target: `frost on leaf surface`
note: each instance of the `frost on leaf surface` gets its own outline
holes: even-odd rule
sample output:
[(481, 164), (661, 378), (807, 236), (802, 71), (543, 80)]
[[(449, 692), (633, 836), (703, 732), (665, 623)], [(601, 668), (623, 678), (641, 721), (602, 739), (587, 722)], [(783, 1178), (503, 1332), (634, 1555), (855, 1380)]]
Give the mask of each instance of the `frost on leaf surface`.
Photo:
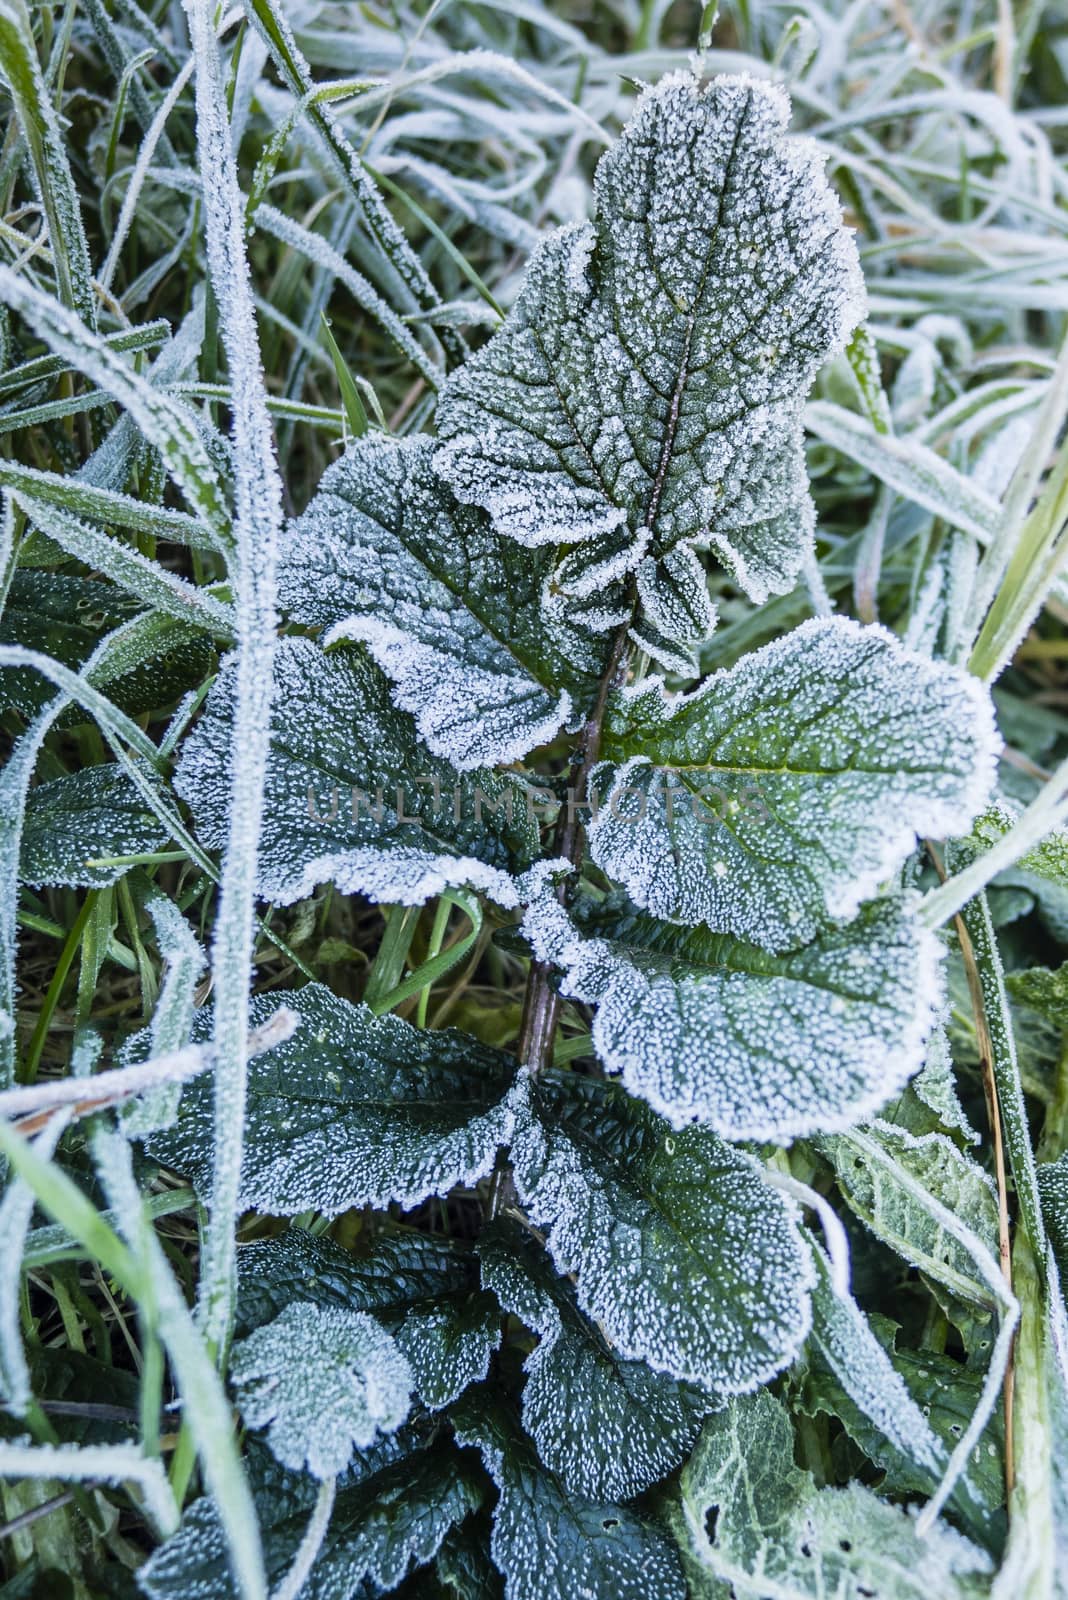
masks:
[(608, 761), (595, 776), (600, 809), (588, 832), (594, 860), (652, 914), (735, 934), (775, 951), (803, 945), (831, 918), (848, 917), (905, 861), (919, 834), (940, 838), (966, 829), (991, 789), (998, 744), (989, 692), (973, 676), (906, 651), (886, 630), (840, 618), (815, 619), (712, 676), (691, 695), (671, 696), (655, 678), (616, 698), (602, 748)]
[(397, 705), (412, 715), (429, 749), (462, 770), (509, 763), (550, 738), (594, 696), (604, 644), (560, 607), (543, 606), (543, 591), (551, 575), (551, 559), (525, 551), (496, 531), (483, 511), (458, 504), (431, 465), (432, 440), (422, 436), (396, 440), (366, 434), (328, 471), (314, 500), (288, 536), (280, 578), (280, 601), (295, 621), (327, 628), (326, 643), (343, 637), (363, 641), (391, 681)]
[[(471, 1184), (490, 1173), (498, 1149), (509, 1140), (514, 1120), (511, 1091), (514, 1061), (456, 1030), (423, 1031), (392, 1015), (379, 1017), (313, 983), (289, 998), (302, 1019), (292, 1039), (249, 1062), (247, 1119), (240, 1196), (241, 1207), (289, 1217), (311, 1208), (331, 1217), (358, 1205), (384, 1208), (394, 1201), (409, 1209), (431, 1195), (444, 1195), (458, 1184)], [(214, 1118), (212, 1084), (207, 1075), (186, 1086), (175, 1125), (150, 1141), (154, 1156), (189, 1176), (204, 1193), (211, 1180)], [(275, 991), (251, 999), (252, 1026), (265, 1021), (277, 1008), (281, 995)], [(197, 1027), (206, 1033), (208, 1021), (202, 1012)]]
[(841, 346), (862, 312), (863, 298), (856, 251), (813, 145), (784, 137), (790, 106), (781, 88), (744, 78), (721, 77), (702, 89), (690, 75), (676, 73), (644, 93), (620, 141), (601, 160), (596, 173), (596, 222), (553, 234), (531, 258), (526, 282), (508, 319), (483, 350), (449, 378), (438, 408), (439, 468), (461, 500), (486, 507), (499, 531), (529, 545), (585, 543), (603, 570), (638, 570), (643, 606), (655, 629), (677, 639), (681, 614), (694, 619), (685, 636), (712, 625), (700, 564), (666, 560), (679, 549), (710, 548), (753, 601), (789, 590), (811, 545), (813, 516), (802, 452), (801, 405), (818, 367)]
[(305, 1467), (317, 1478), (337, 1477), (346, 1467), (354, 1449), (367, 1449), (381, 1433), (393, 1433), (409, 1415), (412, 1371), (393, 1339), (370, 1315), (296, 1301), (276, 1318), (234, 1346), (229, 1370), (245, 1425), (255, 1429), (267, 1428), (267, 1442), (278, 1460), (295, 1471)]
[(864, 1313), (850, 1294), (836, 1292), (827, 1259), (817, 1245), (813, 1249), (818, 1281), (813, 1297), (813, 1332), (812, 1343), (856, 1407), (874, 1424), (893, 1452), (915, 1464), (925, 1475), (925, 1487), (936, 1485), (947, 1454), (923, 1412), (911, 1396), (907, 1384), (876, 1337)]
[[(374, 900), (418, 905), (450, 886), (469, 885), (508, 905), (516, 902), (510, 870), (524, 864), (537, 842), (522, 801), (503, 779), (482, 771), (464, 778), (420, 743), (413, 720), (393, 705), (387, 679), (362, 651), (351, 646), (328, 654), (310, 639), (291, 638), (281, 641), (275, 653), (276, 680), (260, 849), (258, 893), (283, 905), (307, 897), (317, 884), (331, 880), (342, 893), (361, 893)], [(223, 667), (195, 730), (185, 742), (174, 785), (193, 812), (201, 840), (210, 848), (223, 848), (230, 791), (229, 764), (235, 675), (232, 661)]]
[(683, 1554), (692, 1600), (718, 1600), (728, 1590), (738, 1600), (764, 1600), (771, 1594), (797, 1600), (823, 1600), (829, 1596), (865, 1595), (877, 1600), (977, 1600), (988, 1593), (991, 1562), (986, 1552), (940, 1521), (923, 1537), (915, 1531), (915, 1513), (882, 1500), (856, 1480), (844, 1488), (817, 1488), (810, 1474), (794, 1466), (794, 1444), (788, 1415), (779, 1401), (766, 1391), (732, 1401), (727, 1410), (709, 1420), (693, 1458), (684, 1470), (671, 1522)]
[[(477, 1461), (440, 1441), (431, 1444), (405, 1427), (354, 1456), (338, 1485), (334, 1507), (319, 1556), (300, 1592), (302, 1600), (360, 1600), (394, 1589), (412, 1571), (433, 1560), (450, 1530), (478, 1508), (486, 1492)], [(189, 1507), (176, 1534), (157, 1549), (137, 1574), (138, 1585), (150, 1600), (237, 1600), (225, 1536), (213, 1503), (206, 1495)], [(253, 1434), (248, 1441), (246, 1464), (263, 1541), (265, 1564), (273, 1593), (290, 1567), (314, 1505), (319, 1484), (309, 1475), (290, 1472), (274, 1460)]]
[(369, 1252), (357, 1256), (327, 1239), (316, 1239), (299, 1229), (240, 1250), (238, 1324), (242, 1331), (269, 1321), (294, 1302), (371, 1312), (394, 1337), (409, 1363), (417, 1395), (430, 1412), (442, 1409), (471, 1384), (486, 1378), (490, 1356), (500, 1341), (500, 1315), (494, 1298), (480, 1288), (477, 1267), (470, 1253), (443, 1240), (409, 1230), (378, 1236)]
[(489, 1294), (469, 1293), (423, 1311), (412, 1309), (397, 1334), (397, 1344), (407, 1357), (420, 1398), (429, 1411), (440, 1411), (473, 1384), (487, 1378), (491, 1354), (500, 1344), (500, 1317), (496, 1302)]
[(717, 1395), (747, 1390), (773, 1377), (793, 1359), (810, 1326), (811, 1263), (798, 1235), (793, 1207), (781, 1194), (767, 1187), (756, 1164), (704, 1127), (678, 1131), (611, 1083), (570, 1075), (544, 1074), (535, 1083), (523, 1077), (528, 1102), (519, 1112), (511, 1150), (515, 1181), (525, 1212), (542, 1232), (559, 1271), (575, 1278), (578, 1305), (597, 1323), (620, 1358), (645, 1360), (651, 1367)]
[(95, 888), (110, 885), (125, 874), (127, 867), (89, 865), (97, 860), (158, 850), (166, 842), (167, 834), (123, 770), (113, 763), (85, 768), (33, 787), (28, 796), (21, 839), (20, 878), (36, 886), (55, 885)]
[(955, 1220), (979, 1239), (995, 1259), (998, 1252), (998, 1209), (996, 1189), (986, 1172), (945, 1134), (931, 1132), (919, 1136), (877, 1120), (860, 1135), (845, 1133), (820, 1141), (833, 1166), (844, 1201), (876, 1236), (926, 1277), (951, 1321), (961, 1330), (966, 1347), (987, 1347), (991, 1333), (990, 1286), (965, 1243), (922, 1204), (916, 1192), (934, 1194)]
[(592, 1029), (593, 1047), (604, 1066), (677, 1128), (698, 1120), (726, 1138), (786, 1141), (818, 1131), (830, 1132), (861, 1122), (900, 1089), (919, 1067), (940, 992), (940, 947), (934, 936), (919, 927), (907, 902), (895, 897), (869, 903), (849, 925), (832, 927), (801, 949), (775, 954), (731, 936), (654, 920), (614, 896), (600, 905), (579, 901), (574, 922), (551, 895), (541, 894), (530, 905), (523, 927), (538, 957), (563, 968), (562, 992), (596, 1008)]
[(568, 1493), (555, 1473), (545, 1470), (509, 1403), (481, 1390), (473, 1390), (456, 1406), (453, 1415), (458, 1443), (478, 1446), (500, 1493), (493, 1517), (491, 1555), (504, 1577), (504, 1600), (572, 1600), (576, 1596), (610, 1597), (614, 1600), (685, 1600), (686, 1591), (677, 1555), (663, 1530), (646, 1515), (619, 1505)]
[(567, 1492), (605, 1501), (630, 1500), (669, 1474), (689, 1454), (710, 1405), (707, 1395), (649, 1367), (644, 1361), (622, 1359), (596, 1327), (578, 1308), (572, 1284), (557, 1274), (544, 1252), (519, 1230), (500, 1224), (482, 1234), (477, 1247), (484, 1282), (503, 1306), (539, 1335), (539, 1342), (525, 1363), (526, 1382), (522, 1398), (522, 1421), (545, 1467), (559, 1478)]

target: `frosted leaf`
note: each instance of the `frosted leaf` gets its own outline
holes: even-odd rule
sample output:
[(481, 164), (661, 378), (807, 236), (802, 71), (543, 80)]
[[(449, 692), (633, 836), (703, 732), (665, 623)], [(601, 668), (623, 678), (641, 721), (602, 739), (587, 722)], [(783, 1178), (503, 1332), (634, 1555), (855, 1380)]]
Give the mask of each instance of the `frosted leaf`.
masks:
[[(490, 1174), (498, 1149), (509, 1141), (514, 1120), (510, 1090), (515, 1070), (512, 1059), (455, 1030), (423, 1031), (392, 1015), (377, 1018), (368, 1008), (351, 1004), (320, 985), (310, 984), (293, 997), (302, 1021), (290, 1040), (250, 1061), (240, 1206), (288, 1217), (312, 1208), (331, 1217), (357, 1206), (415, 1206), (430, 1195), (444, 1195), (458, 1184), (469, 1185)], [(211, 1183), (214, 1120), (212, 1084), (205, 1076), (186, 1086), (175, 1125), (149, 1141), (154, 1157), (188, 1175), (205, 1195)], [(278, 990), (250, 1001), (250, 1022), (254, 1028), (278, 1007)], [(207, 1036), (210, 1020), (200, 1012), (197, 1028)]]
[(718, 1600), (727, 1591), (740, 1600), (765, 1600), (770, 1595), (797, 1600), (866, 1595), (879, 1600), (976, 1600), (989, 1593), (990, 1556), (955, 1530), (938, 1521), (923, 1537), (917, 1533), (915, 1513), (882, 1500), (856, 1480), (844, 1488), (817, 1488), (810, 1474), (794, 1466), (794, 1443), (788, 1415), (780, 1401), (766, 1391), (737, 1400), (707, 1423), (699, 1447), (683, 1472), (671, 1522), (682, 1551), (692, 1600)]
[(997, 1257), (998, 1215), (996, 1190), (984, 1170), (942, 1133), (930, 1133), (919, 1136), (878, 1121), (863, 1132), (887, 1159), (874, 1160), (865, 1144), (844, 1133), (821, 1142), (831, 1160), (844, 1201), (874, 1234), (910, 1265), (919, 1269), (933, 1286), (949, 1317), (961, 1330), (967, 1346), (987, 1345), (991, 1336), (990, 1287), (964, 1243), (936, 1219), (918, 1199), (912, 1185), (937, 1196), (942, 1206)]
[[(536, 850), (537, 832), (527, 817), (522, 790), (485, 771), (465, 777), (421, 747), (412, 720), (392, 704), (387, 680), (363, 652), (350, 649), (326, 654), (310, 639), (281, 640), (275, 658), (275, 689), (260, 850), (258, 893), (283, 905), (307, 897), (317, 884), (331, 880), (342, 893), (361, 893), (376, 901), (419, 904), (451, 886), (470, 886), (509, 906), (517, 902), (510, 871)], [(234, 680), (233, 662), (224, 665), (194, 732), (184, 742), (174, 787), (192, 809), (202, 843), (219, 849), (225, 840)]]
[[(1058, 943), (1068, 943), (1068, 827), (1058, 826), (1049, 831), (994, 880), (995, 888), (1001, 892), (1012, 889), (1021, 890), (1034, 898), (1043, 921)], [(954, 842), (963, 866), (971, 853), (990, 848), (1012, 828), (1018, 818), (1021, 808), (999, 795), (985, 812), (976, 819), (970, 838)]]
[(267, 1442), (278, 1461), (296, 1471), (306, 1468), (319, 1479), (338, 1476), (347, 1465), (354, 1448), (367, 1449), (381, 1433), (393, 1433), (409, 1415), (412, 1371), (392, 1337), (369, 1315), (295, 1302), (273, 1320), (233, 1346), (229, 1373), (244, 1422), (253, 1429), (267, 1429)]
[(314, 500), (288, 536), (280, 582), (281, 603), (296, 621), (330, 629), (325, 641), (362, 640), (391, 681), (396, 704), (411, 714), (429, 749), (462, 770), (511, 762), (552, 737), (594, 695), (604, 646), (556, 611), (542, 610), (542, 593), (551, 574), (551, 563), (496, 533), (483, 512), (457, 504), (430, 465), (431, 442), (426, 436), (395, 440), (367, 434), (328, 471)]
[[(14, 1417), (25, 1418), (33, 1399), (30, 1369), (24, 1347), (21, 1317), (21, 1295), (24, 1247), (37, 1201), (34, 1190), (10, 1171), (0, 1196), (0, 1238), (4, 1242), (0, 1257), (0, 1405)], [(34, 1152), (40, 1158), (50, 1161), (70, 1119), (64, 1112), (51, 1118), (34, 1140)], [(5, 1018), (0, 1015), (0, 1038)]]
[(544, 1469), (509, 1404), (474, 1390), (456, 1406), (453, 1417), (458, 1443), (478, 1446), (500, 1492), (493, 1516), (491, 1554), (498, 1569), (504, 1574), (504, 1600), (569, 1600), (576, 1596), (610, 1597), (618, 1600), (685, 1600), (686, 1589), (674, 1550), (662, 1530), (648, 1517), (619, 1505), (568, 1494), (555, 1474)]
[(707, 1396), (649, 1367), (644, 1361), (622, 1359), (578, 1308), (571, 1283), (557, 1274), (543, 1251), (521, 1232), (500, 1227), (483, 1233), (477, 1246), (484, 1282), (506, 1308), (539, 1335), (539, 1343), (523, 1365), (527, 1378), (522, 1398), (522, 1424), (537, 1446), (539, 1457), (569, 1493), (607, 1501), (629, 1501), (672, 1472), (691, 1450), (710, 1405)]
[[(127, 1040), (118, 1058), (121, 1064), (163, 1054), (179, 1049), (188, 1042), (194, 1024), (196, 988), (206, 965), (206, 956), (180, 909), (160, 892), (147, 896), (147, 908), (153, 923), (158, 948), (166, 967), (150, 1029)], [(153, 1131), (170, 1127), (176, 1117), (182, 1091), (181, 1084), (162, 1084), (123, 1105), (119, 1113), (126, 1138), (143, 1137)]]
[(393, 1331), (413, 1308), (423, 1312), (454, 1292), (468, 1294), (478, 1289), (477, 1265), (468, 1253), (446, 1240), (409, 1229), (377, 1235), (370, 1249), (355, 1255), (332, 1240), (295, 1228), (280, 1235), (239, 1247), (237, 1328), (242, 1334), (276, 1317), (287, 1306), (297, 1301), (375, 1313)]
[(88, 864), (99, 859), (150, 852), (165, 845), (167, 836), (157, 817), (148, 809), (124, 771), (114, 763), (85, 768), (37, 786), (29, 792), (24, 819), (20, 860), (20, 878), (36, 886), (51, 885), (97, 888), (113, 884), (129, 869), (124, 866), (97, 866)]
[(602, 745), (607, 761), (595, 775), (601, 810), (588, 829), (593, 859), (651, 914), (742, 936), (772, 951), (801, 946), (830, 918), (850, 917), (904, 861), (921, 834), (941, 838), (966, 829), (990, 792), (999, 746), (989, 693), (975, 678), (949, 666), (910, 654), (885, 630), (838, 618), (814, 619), (710, 678), (692, 695), (671, 696), (655, 678), (617, 696)]
[(409, 1363), (416, 1392), (429, 1411), (441, 1410), (470, 1385), (486, 1377), (490, 1355), (500, 1342), (500, 1314), (496, 1302), (479, 1287), (477, 1267), (470, 1254), (444, 1240), (410, 1230), (378, 1236), (370, 1252), (356, 1256), (326, 1239), (317, 1239), (298, 1229), (239, 1250), (239, 1327), (243, 1330), (266, 1322), (295, 1301), (311, 1301), (318, 1305), (370, 1312), (392, 1333)]
[[(450, 1529), (477, 1509), (484, 1496), (483, 1478), (474, 1461), (441, 1442), (426, 1447), (404, 1427), (354, 1457), (338, 1486), (333, 1511), (319, 1555), (301, 1591), (301, 1600), (359, 1600), (394, 1589), (410, 1571), (433, 1559)], [(177, 1533), (158, 1548), (137, 1573), (137, 1583), (150, 1600), (237, 1600), (225, 1540), (214, 1504), (205, 1496), (190, 1506)], [(265, 1565), (273, 1591), (287, 1572), (306, 1529), (318, 1486), (313, 1478), (281, 1468), (252, 1435), (245, 1458), (263, 1539)]]
[(945, 1027), (940, 1025), (934, 1029), (930, 1037), (923, 1066), (913, 1081), (914, 1092), (928, 1109), (934, 1112), (942, 1128), (959, 1133), (968, 1144), (975, 1145), (981, 1143), (981, 1136), (972, 1126), (961, 1102), (957, 1091), (948, 1036)]
[(536, 893), (523, 926), (538, 956), (563, 968), (562, 992), (596, 1008), (591, 1035), (601, 1064), (677, 1128), (697, 1120), (726, 1138), (786, 1141), (818, 1131), (831, 1132), (860, 1122), (898, 1092), (922, 1064), (925, 1041), (940, 1001), (940, 944), (915, 919), (908, 904), (895, 897), (869, 903), (850, 924), (830, 929), (800, 949), (775, 955), (733, 937), (657, 921), (611, 901), (598, 908), (577, 906), (581, 933), (547, 892)]
[[(109, 632), (143, 614), (142, 604), (108, 583), (35, 568), (15, 568), (0, 621), (0, 643), (17, 644), (46, 653), (71, 668), (83, 666)], [(214, 669), (214, 645), (194, 628), (157, 614), (150, 622), (154, 646), (131, 658), (129, 667), (120, 670), (116, 661), (109, 668), (107, 696), (131, 716), (166, 704), (200, 682)], [(0, 707), (12, 706), (29, 721), (55, 694), (54, 686), (30, 667), (0, 669)], [(81, 714), (68, 709), (64, 726)]]
[[(560, 230), (534, 252), (522, 291), (501, 330), (447, 382), (438, 405), (439, 468), (461, 500), (486, 507), (501, 532), (530, 546), (615, 538), (632, 570), (646, 554), (660, 562), (679, 548), (710, 547), (753, 601), (790, 590), (812, 541), (813, 514), (803, 462), (800, 406), (819, 366), (842, 345), (863, 311), (863, 295), (856, 251), (813, 144), (784, 138), (790, 107), (781, 88), (742, 77), (721, 77), (702, 89), (688, 74), (674, 74), (643, 94), (622, 138), (597, 166), (597, 222)], [(698, 563), (683, 563), (678, 600), (708, 625), (707, 598)]]
[[(920, 1464), (911, 1442), (905, 1450), (893, 1444), (871, 1414), (878, 1409), (866, 1394), (869, 1364), (861, 1354), (851, 1356), (846, 1346), (836, 1368), (815, 1346), (797, 1398), (798, 1409), (809, 1415), (823, 1414), (835, 1417), (863, 1452), (883, 1473), (879, 1492), (889, 1496), (931, 1495), (943, 1476), (950, 1451), (956, 1447), (982, 1402), (983, 1372), (930, 1349), (895, 1348), (896, 1324), (874, 1314), (868, 1325), (891, 1368), (902, 1382), (924, 1425), (914, 1437), (933, 1433), (940, 1463), (934, 1470)], [(999, 1437), (1001, 1419), (996, 1412), (979, 1448), (971, 1452), (966, 1473), (957, 1481), (950, 1502), (963, 1530), (984, 1544), (998, 1538), (998, 1523), (1004, 1502), (1003, 1442)], [(819, 1307), (814, 1304), (814, 1323), (819, 1321)]]
[(692, 1127), (679, 1132), (612, 1084), (575, 1076), (543, 1074), (536, 1083), (522, 1077), (528, 1104), (520, 1107), (511, 1148), (516, 1187), (528, 1217), (542, 1231), (558, 1271), (575, 1277), (578, 1305), (597, 1325), (620, 1358), (645, 1360), (651, 1367), (716, 1394), (745, 1391), (771, 1378), (791, 1362), (809, 1329), (811, 1266), (797, 1232), (792, 1203), (767, 1187), (756, 1164), (706, 1129)]
[(1063, 1279), (1068, 1267), (1068, 1154), (1062, 1154), (1056, 1161), (1040, 1164), (1037, 1170), (1037, 1179), (1044, 1222), (1049, 1234), (1052, 1257)]
[(936, 1479), (947, 1458), (947, 1452), (909, 1392), (906, 1383), (875, 1336), (863, 1312), (852, 1297), (835, 1293), (827, 1261), (817, 1246), (814, 1250), (818, 1278), (813, 1298), (813, 1343), (849, 1396), (895, 1450)]
[(410, 1311), (397, 1334), (397, 1344), (409, 1359), (417, 1392), (429, 1411), (437, 1411), (452, 1403), (465, 1389), (487, 1377), (491, 1355), (500, 1343), (500, 1317), (498, 1307), (490, 1295), (471, 1294), (452, 1299), (428, 1311)]

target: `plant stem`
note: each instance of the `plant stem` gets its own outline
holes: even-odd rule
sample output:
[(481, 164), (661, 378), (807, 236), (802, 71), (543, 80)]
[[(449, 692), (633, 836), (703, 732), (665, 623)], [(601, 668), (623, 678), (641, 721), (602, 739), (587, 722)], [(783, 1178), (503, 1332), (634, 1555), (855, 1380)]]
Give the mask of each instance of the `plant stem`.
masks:
[[(563, 858), (576, 870), (581, 864), (586, 836), (578, 812), (587, 802), (589, 777), (598, 760), (609, 693), (619, 679), (628, 655), (629, 618), (614, 639), (593, 709), (581, 733), (574, 757), (575, 779), (569, 801), (561, 812), (555, 832), (553, 853)], [(551, 982), (552, 967), (536, 960), (530, 969), (524, 1003), (523, 1018), (517, 1049), (521, 1061), (534, 1077), (551, 1061), (554, 1036), (560, 1008), (559, 994)], [(563, 882), (557, 890), (560, 900), (568, 897), (572, 885)]]
[[(556, 825), (553, 852), (577, 870), (582, 860), (586, 836), (578, 812), (588, 801), (588, 787), (591, 772), (598, 761), (609, 694), (621, 679), (629, 655), (630, 616), (613, 639), (594, 705), (580, 735), (573, 757), (575, 779)], [(534, 959), (528, 974), (521, 1026), (516, 1049), (520, 1061), (534, 1078), (551, 1062), (561, 1001), (553, 980), (552, 966)], [(500, 1163), (494, 1177), (488, 1207), (492, 1217), (515, 1201), (515, 1189), (511, 1171)], [(571, 894), (571, 882), (558, 885), (557, 896), (563, 901)]]

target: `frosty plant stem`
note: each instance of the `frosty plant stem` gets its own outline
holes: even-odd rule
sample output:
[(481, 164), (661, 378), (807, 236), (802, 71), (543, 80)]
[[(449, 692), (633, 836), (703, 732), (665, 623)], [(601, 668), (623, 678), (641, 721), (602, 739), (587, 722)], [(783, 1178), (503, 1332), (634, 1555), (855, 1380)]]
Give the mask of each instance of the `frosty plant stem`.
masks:
[(250, 973), (254, 940), (254, 902), (273, 682), (277, 543), (283, 517), (282, 494), (266, 403), (250, 277), (245, 252), (245, 211), (236, 172), (211, 0), (186, 0), (195, 58), (198, 143), (209, 264), (230, 373), (236, 497), (232, 574), (237, 617), (236, 690), (230, 777), (231, 802), (213, 950), (215, 1081), (215, 1135), (213, 1188), (201, 1286), (201, 1313), (205, 1334), (223, 1357), (229, 1338), (234, 1290), (236, 1213), (244, 1137)]
[[(562, 811), (557, 825), (553, 853), (577, 870), (581, 865), (584, 848), (584, 830), (577, 811), (587, 802), (590, 774), (599, 757), (608, 696), (624, 674), (629, 650), (629, 618), (615, 637), (593, 709), (578, 741), (574, 757), (577, 768), (574, 786), (576, 802)], [(552, 1059), (553, 1042), (560, 1009), (560, 996), (552, 979), (553, 967), (535, 958), (531, 965), (524, 1002), (523, 1016), (517, 1051), (520, 1060), (535, 1077)], [(558, 897), (563, 901), (568, 897), (569, 887), (566, 880), (558, 886)]]

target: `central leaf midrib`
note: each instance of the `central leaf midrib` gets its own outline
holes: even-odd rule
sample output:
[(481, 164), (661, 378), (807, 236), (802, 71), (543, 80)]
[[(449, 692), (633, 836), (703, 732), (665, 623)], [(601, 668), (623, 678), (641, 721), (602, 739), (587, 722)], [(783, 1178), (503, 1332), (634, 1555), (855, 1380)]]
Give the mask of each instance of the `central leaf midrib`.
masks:
[(692, 308), (687, 320), (679, 368), (672, 394), (659, 459), (643, 517), (643, 525), (652, 532), (674, 450), (683, 390), (689, 377), (689, 356), (697, 313), (721, 230), (734, 166), (744, 126), (748, 120), (752, 99), (750, 91), (737, 120), (729, 156), (725, 163), (720, 205), (715, 225), (708, 238), (700, 275), (695, 289)]

